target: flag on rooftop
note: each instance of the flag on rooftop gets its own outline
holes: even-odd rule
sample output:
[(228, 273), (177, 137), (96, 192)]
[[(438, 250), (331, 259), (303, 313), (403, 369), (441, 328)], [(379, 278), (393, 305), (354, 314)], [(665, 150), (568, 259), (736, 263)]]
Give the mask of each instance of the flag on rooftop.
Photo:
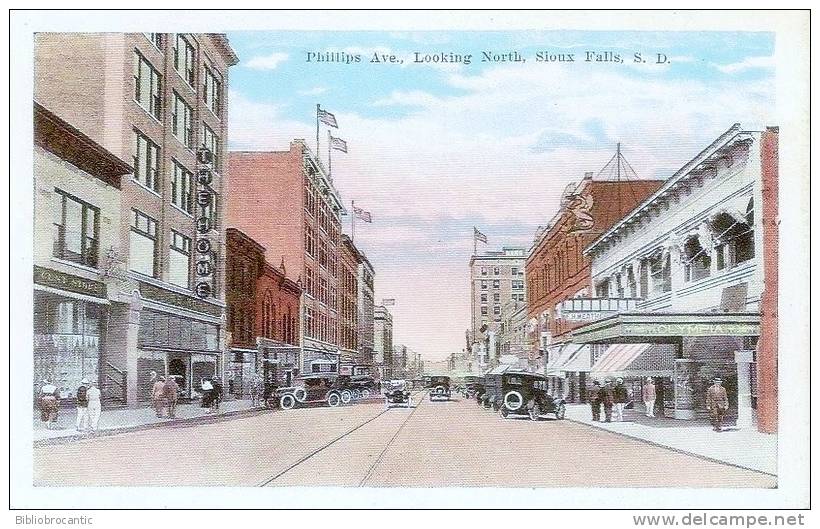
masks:
[(338, 125), (335, 116), (331, 113), (320, 108), (317, 108), (318, 118), (321, 122), (329, 126), (334, 128), (338, 128)]
[(487, 236), (481, 232), (475, 227), (474, 228), (474, 239), (483, 243), (487, 244)]
[(355, 217), (368, 223), (372, 223), (372, 217), (371, 213), (360, 208), (354, 206), (354, 213)]
[(343, 139), (331, 136), (330, 135), (330, 140), (331, 148), (337, 150), (347, 153), (347, 143)]

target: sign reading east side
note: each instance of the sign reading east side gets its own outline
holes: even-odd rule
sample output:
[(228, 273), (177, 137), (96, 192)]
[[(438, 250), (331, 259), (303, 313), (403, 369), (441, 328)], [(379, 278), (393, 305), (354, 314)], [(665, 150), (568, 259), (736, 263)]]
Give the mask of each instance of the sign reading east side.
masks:
[(44, 286), (55, 288), (66, 291), (101, 298), (107, 298), (107, 291), (105, 283), (80, 277), (51, 269), (34, 265), (34, 283)]

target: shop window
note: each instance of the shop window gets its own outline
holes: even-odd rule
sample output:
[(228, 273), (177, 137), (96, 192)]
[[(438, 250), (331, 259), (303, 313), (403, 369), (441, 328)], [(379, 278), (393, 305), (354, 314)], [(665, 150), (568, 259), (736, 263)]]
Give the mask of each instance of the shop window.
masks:
[(157, 225), (156, 220), (137, 210), (132, 210), (132, 221), (129, 240), (129, 264), (130, 270), (149, 276), (155, 277), (155, 262), (157, 238)]
[(97, 267), (99, 247), (99, 209), (58, 190), (55, 189), (60, 206), (55, 211), (54, 227), (55, 226), (53, 253), (55, 257), (93, 267)]
[(711, 261), (711, 257), (706, 249), (702, 247), (697, 237), (691, 237), (685, 242), (683, 251), (685, 260), (684, 271), (684, 275), (687, 282), (700, 280), (710, 275)]

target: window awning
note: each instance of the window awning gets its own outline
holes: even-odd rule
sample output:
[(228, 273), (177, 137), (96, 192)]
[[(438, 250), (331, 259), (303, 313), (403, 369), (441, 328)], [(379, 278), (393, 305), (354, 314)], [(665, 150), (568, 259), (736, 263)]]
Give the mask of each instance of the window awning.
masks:
[(674, 349), (665, 346), (646, 343), (639, 343), (635, 344), (618, 344), (610, 346), (592, 367), (590, 374), (594, 377), (611, 376), (671, 376), (674, 368)]
[(575, 349), (575, 350), (560, 367), (561, 370), (567, 372), (589, 372), (591, 369), (591, 349), (589, 345), (581, 345)]
[(760, 336), (760, 314), (751, 312), (715, 313), (675, 313), (623, 312), (618, 314), (592, 322), (572, 330), (572, 341), (576, 343), (634, 343), (638, 344), (655, 343), (679, 343), (682, 337), (724, 336)]
[(309, 363), (312, 365), (335, 365), (336, 363), (337, 362), (325, 359), (315, 359), (317, 360), (313, 360)]

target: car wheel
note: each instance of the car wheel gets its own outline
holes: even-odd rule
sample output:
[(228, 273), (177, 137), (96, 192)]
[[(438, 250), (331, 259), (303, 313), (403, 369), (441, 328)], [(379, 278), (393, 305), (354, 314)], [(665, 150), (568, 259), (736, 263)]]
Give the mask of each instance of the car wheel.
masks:
[(361, 392), (361, 397), (364, 399), (366, 399), (370, 397), (370, 390), (368, 389), (363, 389)]
[(522, 394), (519, 392), (514, 390), (508, 392), (504, 397), (503, 401), (506, 406), (512, 411), (516, 411), (524, 405), (524, 400)]
[(293, 395), (297, 402), (304, 403), (307, 397), (307, 392), (305, 388), (299, 387), (300, 388), (296, 388), (293, 392)]
[(295, 397), (291, 394), (286, 394), (281, 397), (280, 402), (280, 407), (283, 409), (291, 409), (295, 407), (296, 401)]
[(530, 419), (534, 421), (538, 421), (539, 420), (540, 412), (541, 412), (540, 408), (538, 404), (534, 404), (532, 408), (529, 409), (529, 415)]
[(560, 403), (556, 409), (555, 413), (556, 419), (561, 420), (565, 418), (566, 408), (566, 407), (564, 403)]
[(336, 407), (340, 405), (341, 403), (341, 398), (339, 394), (334, 392), (328, 395), (327, 400), (328, 404), (332, 407)]
[(353, 399), (358, 400), (362, 398), (362, 393), (359, 389), (355, 389), (352, 393)]
[(348, 390), (343, 390), (340, 397), (343, 404), (349, 404), (353, 398), (353, 397), (352, 393)]
[(505, 419), (507, 418), (509, 414), (509, 410), (508, 410), (505, 405), (503, 408), (502, 406), (500, 413), (501, 417)]

